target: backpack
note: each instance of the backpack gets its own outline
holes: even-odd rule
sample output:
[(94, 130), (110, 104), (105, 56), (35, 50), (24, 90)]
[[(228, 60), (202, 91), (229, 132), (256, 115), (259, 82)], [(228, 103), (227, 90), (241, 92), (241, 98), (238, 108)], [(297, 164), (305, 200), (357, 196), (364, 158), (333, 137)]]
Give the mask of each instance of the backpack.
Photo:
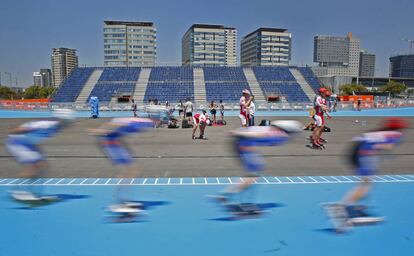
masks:
[(260, 126), (270, 126), (270, 120), (262, 120), (259, 125)]

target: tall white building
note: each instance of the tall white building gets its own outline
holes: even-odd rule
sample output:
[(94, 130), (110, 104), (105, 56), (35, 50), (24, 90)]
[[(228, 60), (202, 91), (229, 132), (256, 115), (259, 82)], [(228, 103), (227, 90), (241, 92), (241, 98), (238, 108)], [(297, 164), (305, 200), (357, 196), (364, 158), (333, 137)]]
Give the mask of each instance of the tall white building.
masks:
[(54, 86), (59, 86), (66, 78), (74, 68), (78, 67), (78, 58), (76, 54), (76, 50), (67, 48), (53, 48), (52, 51), (51, 61), (52, 67), (52, 78)]
[(156, 62), (156, 29), (152, 22), (135, 22), (113, 21), (104, 21), (104, 66), (117, 67), (125, 67), (154, 66)]
[(237, 61), (236, 45), (237, 43), (237, 31), (235, 28), (227, 27), (220, 25), (198, 24), (193, 24), (184, 35), (182, 39), (182, 65), (209, 66), (237, 66)]
[(291, 58), (291, 41), (292, 35), (287, 29), (273, 28), (260, 28), (243, 37), (241, 44), (241, 66), (288, 66)]
[(318, 35), (314, 37), (314, 62), (318, 62), (318, 67), (314, 67), (313, 70), (317, 76), (358, 76), (359, 72), (360, 46), (360, 40), (352, 36), (351, 32), (345, 37), (336, 36)]

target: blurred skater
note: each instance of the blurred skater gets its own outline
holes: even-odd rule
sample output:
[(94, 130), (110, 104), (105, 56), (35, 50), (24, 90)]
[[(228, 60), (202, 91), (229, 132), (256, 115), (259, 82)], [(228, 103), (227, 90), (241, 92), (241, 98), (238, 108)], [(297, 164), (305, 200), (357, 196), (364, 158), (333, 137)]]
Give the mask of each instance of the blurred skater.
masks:
[(302, 129), (302, 124), (296, 121), (284, 120), (280, 120), (271, 122), (271, 126), (253, 126), (245, 128), (240, 128), (231, 132), (231, 135), (234, 140), (233, 145), (237, 155), (243, 167), (247, 174), (242, 183), (231, 185), (224, 189), (217, 198), (218, 201), (224, 204), (231, 204), (236, 202), (236, 197), (241, 195), (250, 188), (252, 187), (258, 177), (261, 176), (265, 168), (265, 164), (261, 155), (257, 152), (256, 147), (277, 146), (288, 142), (292, 134), (299, 133)]
[[(131, 153), (127, 146), (126, 142), (122, 139), (128, 135), (135, 134), (154, 127), (154, 123), (151, 119), (143, 118), (115, 118), (99, 128), (89, 130), (99, 138), (99, 146), (101, 147), (112, 164), (119, 167), (120, 171), (117, 176), (119, 178), (135, 178), (140, 174), (139, 167), (134, 162), (132, 158)], [(141, 211), (141, 205), (133, 202), (133, 196), (128, 190), (128, 186), (119, 186), (115, 194), (117, 203), (108, 207), (111, 212), (127, 213), (137, 213)]]
[[(59, 109), (53, 112), (53, 118), (49, 120), (30, 121), (25, 123), (11, 131), (11, 133), (6, 140), (6, 148), (11, 155), (20, 163), (24, 166), (20, 173), (19, 177), (33, 180), (27, 183), (33, 183), (35, 179), (36, 179), (45, 175), (48, 165), (47, 164), (46, 157), (39, 146), (47, 139), (53, 137), (64, 128), (68, 126), (74, 118), (74, 114), (72, 110), (68, 109)], [(13, 191), (11, 195), (15, 200), (35, 203), (47, 199), (42, 196), (38, 186), (22, 186), (23, 190), (19, 191)], [(48, 200), (52, 198), (47, 198)]]
[(342, 201), (344, 205), (354, 205), (361, 201), (370, 191), (372, 187), (371, 176), (377, 174), (379, 161), (378, 154), (381, 151), (386, 150), (390, 150), (400, 143), (402, 138), (402, 130), (409, 127), (407, 121), (401, 118), (386, 118), (383, 122), (380, 128), (375, 131), (365, 133), (354, 139), (356, 143), (351, 154), (352, 163), (355, 167), (355, 171), (357, 175), (361, 176), (362, 180), (359, 185), (348, 193)]

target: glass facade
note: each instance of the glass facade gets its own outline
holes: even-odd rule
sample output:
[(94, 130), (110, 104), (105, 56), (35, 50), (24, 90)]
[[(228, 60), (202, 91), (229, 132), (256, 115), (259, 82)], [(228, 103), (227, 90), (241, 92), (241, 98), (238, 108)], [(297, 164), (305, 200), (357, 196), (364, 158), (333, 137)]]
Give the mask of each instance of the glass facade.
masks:
[[(156, 58), (156, 29), (154, 28), (152, 23), (138, 22), (127, 22), (105, 21), (103, 30), (104, 34), (104, 66), (154, 66)], [(127, 61), (125, 60), (137, 60), (135, 61)]]
[(284, 29), (265, 28), (261, 28), (243, 37), (241, 44), (241, 64), (244, 66), (288, 66), (291, 58), (291, 33)]
[[(228, 59), (230, 54), (234, 55), (234, 66), (236, 61), (235, 50), (230, 51), (228, 48), (235, 49), (236, 39), (236, 34), (235, 29), (228, 28), (218, 25), (193, 25), (186, 33), (183, 37), (182, 42), (182, 59), (183, 65), (218, 66), (228, 66)], [(230, 35), (227, 31), (231, 31)], [(233, 41), (229, 40), (230, 37)]]

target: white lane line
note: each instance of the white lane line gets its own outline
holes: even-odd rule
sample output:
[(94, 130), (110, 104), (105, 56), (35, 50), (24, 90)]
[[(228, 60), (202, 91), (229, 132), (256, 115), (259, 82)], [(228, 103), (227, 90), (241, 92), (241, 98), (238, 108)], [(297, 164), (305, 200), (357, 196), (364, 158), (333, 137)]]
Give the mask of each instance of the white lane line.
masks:
[(42, 185), (45, 185), (49, 183), (49, 182), (53, 180), (53, 178), (52, 178), (48, 180)]
[(395, 176), (401, 178), (399, 179), (407, 180), (411, 180), (409, 179), (408, 179), (405, 177), (401, 175), (395, 175)]
[(15, 185), (21, 185), (25, 183), (25, 182), (29, 180), (30, 179), (22, 179), (23, 181)]
[(307, 183), (305, 180), (298, 176), (297, 178), (303, 182), (303, 183)]
[(350, 176), (358, 180), (359, 181), (361, 181), (361, 178), (357, 176)]
[(40, 178), (34, 181), (35, 182), (30, 183), (30, 185), (34, 184), (40, 180), (42, 180)]
[(381, 181), (387, 181), (389, 180), (385, 179), (384, 178), (377, 175), (375, 175), (374, 178), (376, 178), (380, 180)]
[(384, 176), (388, 178), (391, 180), (397, 180), (399, 179), (395, 179), (393, 176), (387, 175)]
[(340, 180), (334, 176), (329, 176), (334, 179), (338, 182), (343, 182)]
[[(36, 186), (40, 185), (57, 186), (64, 186), (73, 185), (71, 186), (81, 185), (85, 186), (92, 185), (96, 186), (107, 185), (113, 186), (121, 184), (126, 179), (120, 179), (115, 183), (110, 184), (112, 178), (108, 178), (105, 183), (97, 183), (104, 178), (72, 178), (69, 183), (63, 182), (65, 180), (70, 178), (63, 178), (59, 179), (55, 178), (45, 179), (40, 178), (30, 183), (28, 179), (14, 178), (16, 179), (0, 179), (8, 181), (8, 183), (0, 184), (0, 186), (22, 186), (31, 185)], [(323, 176), (313, 176), (315, 177), (307, 176), (297, 176), (295, 177), (281, 177), (287, 181), (283, 181), (276, 177), (262, 177), (264, 181), (255, 181), (255, 183), (260, 184), (319, 184), (326, 183), (331, 184), (356, 182), (361, 178), (357, 176), (327, 176), (331, 179), (328, 179)], [(155, 178), (155, 183), (146, 183), (150, 180), (146, 177), (142, 183), (138, 184), (134, 184), (135, 179), (131, 179), (129, 183), (124, 185), (203, 185), (226, 184), (238, 184), (246, 179), (242, 177), (214, 177), (215, 182), (209, 182), (207, 177), (199, 178), (205, 181), (196, 182), (196, 177), (191, 178), (179, 178), (179, 184), (175, 183), (171, 183), (171, 178), (168, 178), (168, 183), (160, 183), (160, 178)], [(391, 183), (414, 182), (414, 181), (414, 175), (380, 175), (372, 176), (373, 182), (386, 182)], [(219, 181), (222, 178), (228, 180), (228, 183)], [(192, 182), (184, 182), (184, 179), (191, 179)], [(76, 180), (81, 180), (81, 182), (74, 184)], [(88, 182), (89, 179), (93, 179), (93, 182)], [(270, 178), (274, 178), (275, 181), (268, 179)], [(307, 179), (313, 180), (308, 182)], [(237, 181), (233, 181), (234, 178)], [(318, 179), (314, 178), (318, 177)]]
[(345, 176), (340, 176), (343, 178), (348, 181), (349, 181), (353, 182), (354, 181)]
[(20, 179), (14, 179), (8, 183), (7, 184), (7, 185), (11, 184), (16, 181)]
[(326, 182), (331, 182), (323, 176), (317, 176), (319, 177), (325, 181)]

